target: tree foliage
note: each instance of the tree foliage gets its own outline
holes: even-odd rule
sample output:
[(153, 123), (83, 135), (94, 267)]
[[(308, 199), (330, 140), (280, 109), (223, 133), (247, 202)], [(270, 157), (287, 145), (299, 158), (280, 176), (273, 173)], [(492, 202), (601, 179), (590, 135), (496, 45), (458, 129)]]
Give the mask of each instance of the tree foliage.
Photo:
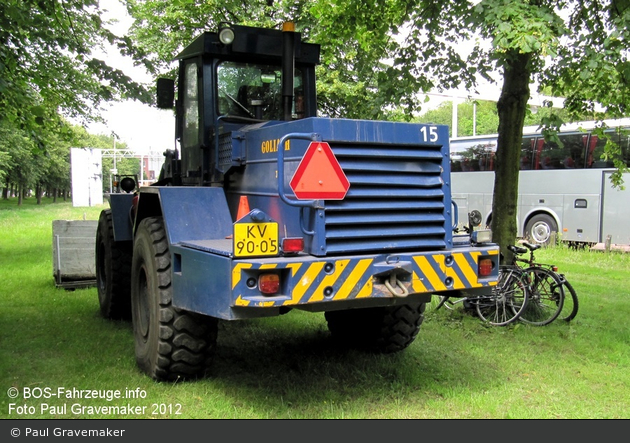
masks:
[(99, 106), (104, 102), (125, 98), (134, 98), (149, 102), (150, 97), (145, 86), (135, 82), (122, 71), (111, 67), (98, 54), (107, 44), (116, 46), (125, 54), (137, 54), (128, 38), (114, 35), (102, 18), (102, 13), (97, 0), (3, 0), (0, 4), (0, 121), (11, 125), (20, 130), (35, 143), (35, 148), (45, 149), (45, 135), (54, 132), (66, 137), (72, 135), (63, 117), (72, 117), (85, 121), (99, 118)]
[(57, 134), (51, 133), (43, 136), (42, 142), (49, 146), (45, 154), (39, 152), (35, 147), (35, 143), (26, 131), (17, 129), (7, 121), (0, 121), (0, 178), (3, 184), (3, 197), (7, 199), (12, 190), (18, 197), (17, 205), (20, 205), (25, 195), (34, 189), (38, 200), (45, 191), (56, 198), (58, 192), (67, 192), (70, 187), (69, 143), (61, 140)]
[(69, 190), (70, 173), (69, 147), (80, 145), (83, 137), (79, 130), (68, 123), (68, 117), (83, 122), (100, 119), (100, 106), (106, 102), (127, 98), (150, 102), (152, 97), (147, 86), (138, 83), (125, 73), (110, 66), (104, 58), (106, 46), (111, 45), (125, 55), (134, 55), (141, 61), (144, 55), (135, 48), (128, 37), (115, 35), (110, 29), (111, 24), (103, 20), (103, 12), (97, 0), (3, 0), (0, 4), (0, 178), (5, 186), (3, 194), (6, 198), (12, 187), (21, 198), (32, 189), (40, 196), (43, 191), (55, 189)]
[[(321, 114), (337, 117), (412, 120), (422, 108), (421, 92), (463, 87), (474, 93), (478, 79), (493, 80), (493, 73), (499, 73), (502, 91), (497, 107), (498, 150), (493, 215), (495, 238), (504, 250), (516, 237), (516, 191), (518, 187), (518, 155), (531, 87), (536, 87), (566, 98), (565, 107), (569, 119), (579, 116), (599, 120), (602, 116), (621, 117), (628, 114), (630, 65), (628, 61), (630, 12), (627, 0), (439, 0), (366, 0), (258, 1), (176, 0), (169, 2), (154, 0), (128, 0), (129, 10), (136, 21), (131, 32), (138, 47), (151, 56), (150, 63), (156, 72), (172, 71), (171, 58), (196, 35), (206, 30), (215, 30), (220, 21), (277, 28), (284, 20), (292, 20), (305, 37), (322, 45), (322, 64), (318, 71), (318, 103)], [(539, 122), (550, 135), (563, 121), (563, 117), (553, 112), (540, 113)], [(607, 155), (617, 159), (619, 151), (612, 146)]]

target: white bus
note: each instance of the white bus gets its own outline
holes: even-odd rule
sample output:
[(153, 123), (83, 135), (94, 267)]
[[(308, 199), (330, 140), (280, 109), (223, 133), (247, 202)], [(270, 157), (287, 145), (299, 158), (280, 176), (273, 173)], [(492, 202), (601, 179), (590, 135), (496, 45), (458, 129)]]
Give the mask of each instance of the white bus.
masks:
[[(630, 245), (630, 173), (623, 176), (625, 190), (613, 187), (610, 181), (610, 175), (615, 169), (612, 163), (600, 159), (604, 150), (605, 140), (592, 133), (593, 122), (573, 123), (562, 128), (559, 135), (562, 145), (547, 143), (535, 127), (525, 128), (522, 146), (517, 208), (517, 236), (539, 243), (548, 243), (554, 231), (562, 241), (589, 244), (605, 242), (609, 236), (612, 244)], [(494, 178), (494, 158), (497, 146), (497, 135), (451, 138), (452, 197), (458, 208), (459, 221), (467, 220), (467, 214), (471, 209), (481, 210), (484, 222), (489, 225), (491, 218)], [(630, 118), (605, 122), (621, 147), (626, 164), (630, 166), (630, 137), (626, 131), (630, 130)]]

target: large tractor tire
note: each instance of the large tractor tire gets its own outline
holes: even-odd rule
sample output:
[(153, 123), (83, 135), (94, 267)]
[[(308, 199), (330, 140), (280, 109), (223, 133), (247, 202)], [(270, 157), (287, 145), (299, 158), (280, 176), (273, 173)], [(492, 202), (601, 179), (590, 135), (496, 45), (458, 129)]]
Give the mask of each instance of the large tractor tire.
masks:
[(415, 340), (424, 319), (425, 303), (417, 303), (389, 307), (367, 308), (325, 312), (325, 316), (331, 335), (344, 343), (377, 352), (384, 353), (391, 353), (400, 351), (406, 348)]
[(111, 209), (101, 211), (97, 227), (95, 257), (97, 289), (101, 314), (104, 318), (119, 320), (131, 320), (131, 313), (130, 295), (131, 285), (132, 241), (118, 242), (114, 241)]
[(171, 259), (162, 217), (145, 218), (139, 225), (135, 236), (132, 269), (131, 301), (136, 360), (139, 368), (152, 378), (161, 381), (199, 378), (204, 376), (213, 358), (217, 337), (217, 319), (174, 308), (172, 304)]

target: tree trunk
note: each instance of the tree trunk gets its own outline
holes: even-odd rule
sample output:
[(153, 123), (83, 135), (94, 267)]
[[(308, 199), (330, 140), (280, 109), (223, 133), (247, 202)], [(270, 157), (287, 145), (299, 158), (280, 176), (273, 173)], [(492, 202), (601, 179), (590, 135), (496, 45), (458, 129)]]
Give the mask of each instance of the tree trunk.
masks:
[(505, 262), (511, 261), (511, 254), (506, 247), (515, 243), (517, 232), (517, 205), (519, 168), (524, 120), (527, 108), (527, 104), (530, 94), (529, 89), (532, 54), (514, 52), (507, 60), (504, 70), (504, 80), (500, 97), (497, 105), (499, 120), (494, 188), (491, 226), (493, 234), (493, 239), (500, 247)]

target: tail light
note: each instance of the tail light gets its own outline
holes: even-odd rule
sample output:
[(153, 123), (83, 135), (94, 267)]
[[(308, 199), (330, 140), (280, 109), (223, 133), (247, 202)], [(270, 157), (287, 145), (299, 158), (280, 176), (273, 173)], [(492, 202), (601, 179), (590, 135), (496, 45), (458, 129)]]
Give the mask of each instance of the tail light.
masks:
[(282, 241), (282, 251), (285, 253), (298, 253), (304, 251), (304, 239), (300, 237), (285, 237)]
[(272, 295), (277, 293), (280, 289), (280, 275), (273, 273), (267, 273), (261, 274), (258, 278), (258, 287), (261, 293), (267, 295)]
[(481, 277), (486, 277), (490, 276), (492, 272), (493, 264), (492, 260), (489, 258), (481, 258), (478, 263), (478, 275)]

